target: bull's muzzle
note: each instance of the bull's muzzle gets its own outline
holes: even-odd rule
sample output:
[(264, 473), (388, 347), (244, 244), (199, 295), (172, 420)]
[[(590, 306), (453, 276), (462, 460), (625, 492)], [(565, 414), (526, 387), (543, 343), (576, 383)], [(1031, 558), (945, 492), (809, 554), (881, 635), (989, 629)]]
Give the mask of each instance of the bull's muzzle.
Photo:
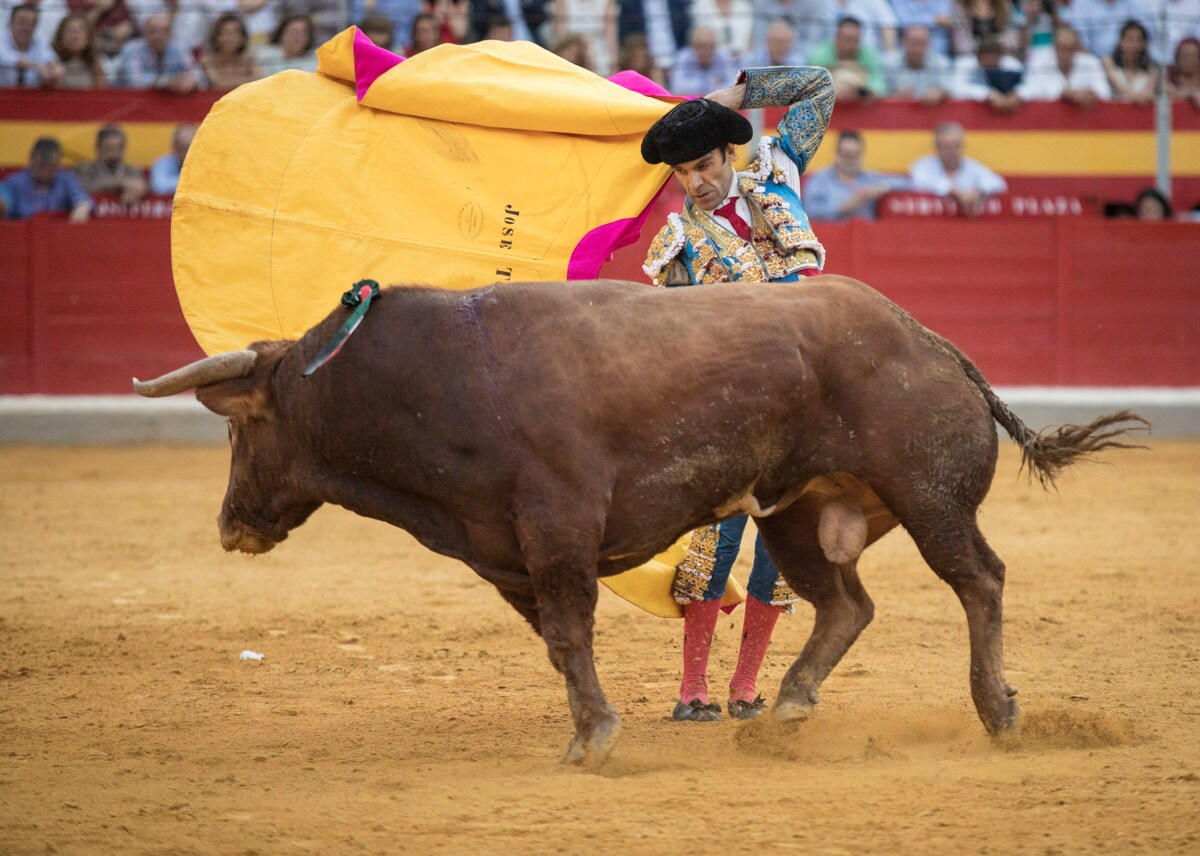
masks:
[(220, 538), (222, 545), (227, 552), (238, 551), (252, 555), (256, 555), (268, 552), (279, 542), (261, 534), (252, 531), (238, 524), (228, 526), (222, 526), (220, 532)]

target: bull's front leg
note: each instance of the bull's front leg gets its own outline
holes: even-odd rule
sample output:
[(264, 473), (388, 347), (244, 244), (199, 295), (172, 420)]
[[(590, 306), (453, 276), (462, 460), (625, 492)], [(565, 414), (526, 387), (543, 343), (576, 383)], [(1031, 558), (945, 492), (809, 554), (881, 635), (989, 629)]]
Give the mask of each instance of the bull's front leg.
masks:
[(568, 700), (575, 727), (575, 732), (562, 761), (595, 769), (604, 763), (616, 742), (620, 727), (620, 719), (615, 709), (608, 704), (596, 674), (593, 656), (594, 612), (598, 596), (594, 550), (546, 540), (546, 532), (538, 532), (532, 543), (523, 539), (522, 547), (534, 584), (541, 634), (547, 646), (550, 662), (565, 678)]

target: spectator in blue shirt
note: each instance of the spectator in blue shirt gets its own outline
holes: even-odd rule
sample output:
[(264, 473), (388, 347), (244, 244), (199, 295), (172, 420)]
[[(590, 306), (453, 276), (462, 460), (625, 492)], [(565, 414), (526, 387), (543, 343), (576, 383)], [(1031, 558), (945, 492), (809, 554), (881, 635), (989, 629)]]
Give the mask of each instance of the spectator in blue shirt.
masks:
[(931, 31), (923, 25), (911, 25), (904, 30), (901, 48), (884, 56), (884, 66), (887, 73), (889, 92), (893, 97), (919, 101), (926, 106), (933, 106), (942, 102), (948, 97), (952, 74), (951, 62), (944, 56), (931, 50)]
[(834, 165), (811, 175), (803, 189), (803, 205), (812, 220), (836, 221), (857, 218), (874, 220), (877, 200), (889, 191), (907, 188), (908, 182), (905, 177), (863, 170), (862, 164), (865, 146), (861, 135), (858, 131), (849, 130), (839, 133)]
[(670, 90), (676, 95), (702, 95), (724, 87), (737, 77), (739, 69), (731, 54), (719, 48), (716, 32), (706, 27), (694, 27), (689, 38), (689, 46), (681, 49), (670, 73)]
[(942, 56), (949, 57), (949, 42), (948, 33), (953, 24), (953, 0), (891, 0), (892, 7), (895, 12), (899, 28), (903, 31), (912, 26), (922, 26), (927, 28), (931, 35), (931, 49)]
[(783, 20), (778, 20), (768, 25), (764, 38), (764, 47), (747, 58), (745, 65), (749, 67), (799, 66), (804, 64), (802, 54), (795, 49), (795, 34), (790, 24)]
[(171, 43), (171, 17), (165, 13), (153, 13), (146, 18), (142, 26), (143, 38), (128, 42), (120, 54), (116, 82), (117, 86), (130, 88), (167, 90), (181, 94), (192, 92), (199, 87), (200, 77), (195, 70), (193, 61)]
[(11, 176), (3, 182), (7, 217), (14, 219), (26, 219), (41, 212), (67, 212), (71, 223), (87, 222), (94, 202), (81, 185), (73, 171), (60, 169), (64, 151), (58, 140), (52, 137), (41, 137), (35, 143), (30, 154), (29, 167)]
[(176, 127), (172, 137), (172, 151), (155, 160), (150, 169), (150, 185), (151, 193), (157, 195), (175, 195), (181, 172), (182, 166), (195, 134), (196, 126), (185, 124)]

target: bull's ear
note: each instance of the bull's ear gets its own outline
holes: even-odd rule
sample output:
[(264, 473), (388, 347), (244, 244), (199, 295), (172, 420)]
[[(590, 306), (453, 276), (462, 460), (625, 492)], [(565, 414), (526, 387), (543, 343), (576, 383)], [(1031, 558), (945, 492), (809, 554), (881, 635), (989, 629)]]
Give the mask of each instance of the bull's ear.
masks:
[(196, 391), (196, 397), (204, 406), (218, 415), (235, 418), (266, 417), (270, 410), (270, 395), (267, 388), (268, 375), (256, 373), (246, 378), (238, 378), (198, 387)]
[(253, 371), (246, 377), (234, 378), (196, 388), (196, 397), (205, 407), (220, 415), (233, 418), (267, 418), (273, 410), (273, 398), (270, 390), (272, 377), (276, 368), (291, 346), (292, 342), (278, 341), (274, 342), (256, 342), (249, 347), (258, 353)]

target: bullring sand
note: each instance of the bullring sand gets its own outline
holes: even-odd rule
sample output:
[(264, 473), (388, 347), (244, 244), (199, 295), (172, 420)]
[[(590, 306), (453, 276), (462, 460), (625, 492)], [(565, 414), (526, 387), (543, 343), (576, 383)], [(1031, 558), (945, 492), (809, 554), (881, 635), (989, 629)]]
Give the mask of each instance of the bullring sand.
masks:
[[(228, 468), (228, 450), (216, 448), (0, 448), (0, 854), (539, 853), (1198, 853), (1200, 837), (1200, 443), (1154, 443), (1150, 452), (1112, 453), (1065, 476), (1059, 494), (1044, 494), (1018, 477), (1015, 450), (1006, 445), (980, 524), (1007, 565), (1006, 634), (1008, 673), (1024, 708), (1023, 734), (996, 745), (986, 737), (969, 701), (965, 617), (952, 594), (921, 561), (907, 535), (894, 532), (866, 553), (860, 567), (878, 616), (825, 685), (813, 720), (785, 733), (764, 723), (675, 724), (667, 720), (679, 676), (680, 624), (648, 616), (602, 591), (596, 648), (601, 679), (625, 725), (611, 762), (596, 776), (556, 764), (571, 734), (564, 692), (540, 642), (491, 589), (462, 565), (428, 552), (398, 529), (326, 508), (272, 553), (258, 558), (223, 555), (214, 526)], [(811, 608), (782, 621), (764, 669), (763, 691), (769, 698), (811, 628)], [(722, 687), (733, 669), (740, 611), (719, 624), (710, 682)], [(262, 662), (238, 660), (243, 648), (265, 653)]]

